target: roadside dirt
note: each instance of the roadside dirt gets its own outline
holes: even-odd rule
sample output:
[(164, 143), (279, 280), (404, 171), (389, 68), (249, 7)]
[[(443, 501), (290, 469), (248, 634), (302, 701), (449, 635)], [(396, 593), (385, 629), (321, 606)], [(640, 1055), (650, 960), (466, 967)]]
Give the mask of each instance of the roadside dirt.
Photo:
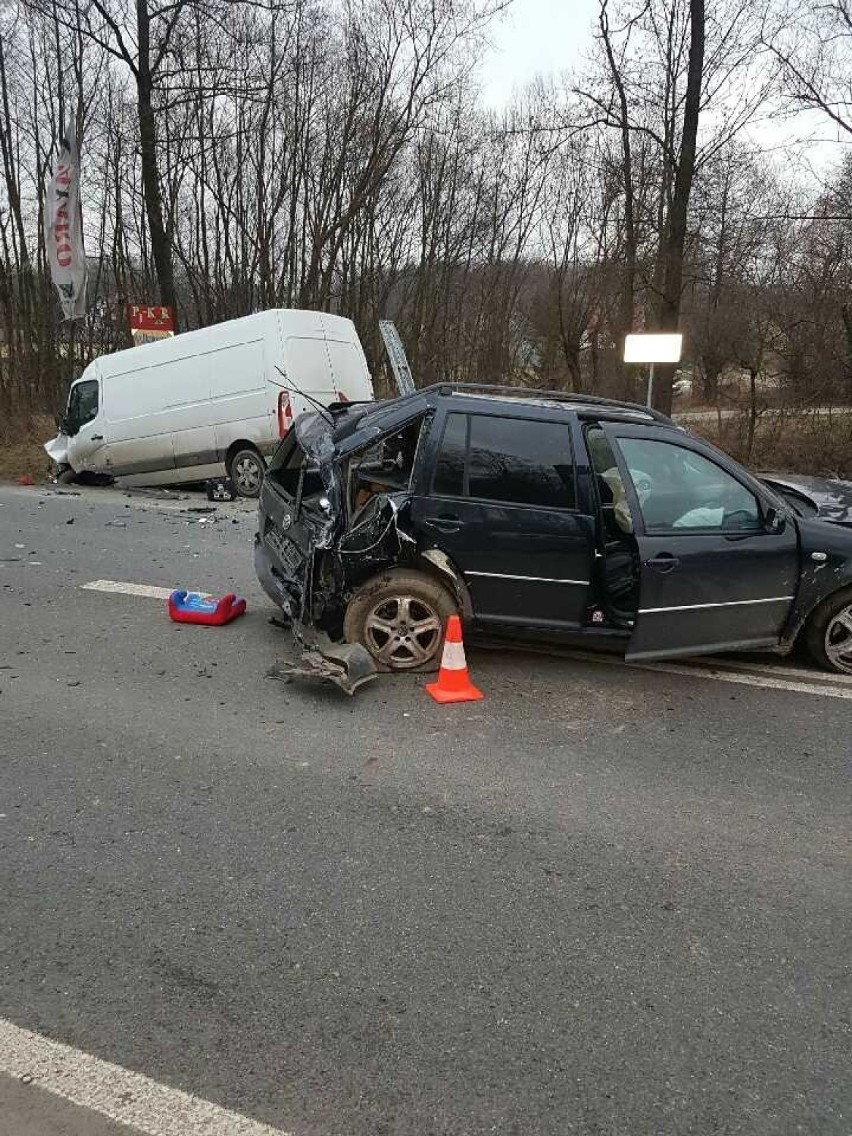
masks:
[(33, 419), (28, 424), (6, 423), (0, 426), (0, 481), (16, 481), (23, 476), (32, 477), (35, 482), (39, 483), (47, 480), (50, 468), (50, 462), (43, 448), (44, 443), (56, 434), (55, 427), (52, 419), (48, 416), (40, 416)]

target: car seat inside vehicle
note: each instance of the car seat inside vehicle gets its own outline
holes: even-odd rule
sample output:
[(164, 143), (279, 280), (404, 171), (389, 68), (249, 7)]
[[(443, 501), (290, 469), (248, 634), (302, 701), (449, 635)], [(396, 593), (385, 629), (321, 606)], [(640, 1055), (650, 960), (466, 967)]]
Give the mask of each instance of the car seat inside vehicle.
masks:
[(398, 431), (381, 439), (378, 443), (359, 454), (351, 463), (349, 476), (351, 505), (354, 518), (376, 494), (404, 491), (409, 488), (414, 467), (423, 421), (421, 417)]

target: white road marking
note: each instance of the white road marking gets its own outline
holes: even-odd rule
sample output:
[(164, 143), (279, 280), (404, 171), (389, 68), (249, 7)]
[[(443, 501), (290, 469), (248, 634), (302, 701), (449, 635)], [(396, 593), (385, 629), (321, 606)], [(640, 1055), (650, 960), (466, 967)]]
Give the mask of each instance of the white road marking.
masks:
[[(830, 685), (835, 679), (846, 681), (844, 676), (816, 671), (812, 673), (799, 670), (768, 666), (762, 668), (757, 664), (739, 664), (726, 661), (720, 662), (714, 658), (679, 663), (657, 662), (629, 662), (618, 656), (577, 651), (564, 651), (560, 655), (578, 660), (619, 666), (656, 673), (664, 673), (771, 689), (778, 689), (852, 701), (852, 687)], [(756, 667), (757, 673), (742, 672), (731, 669), (735, 666)], [(809, 683), (787, 678), (787, 674), (808, 676)]]
[(114, 1122), (133, 1127), (145, 1136), (288, 1136), (281, 1131), (206, 1101), (22, 1028), (0, 1017), (0, 1072), (35, 1085), (69, 1102), (95, 1112)]
[(645, 670), (710, 679), (732, 683), (774, 689), (786, 690), (802, 693), (848, 700), (852, 700), (852, 689), (814, 683), (806, 683), (779, 678), (765, 673), (758, 675), (718, 669), (711, 666), (697, 665), (683, 665), (664, 663), (627, 663), (626, 665)]
[(810, 683), (835, 684), (852, 686), (852, 675), (847, 675), (814, 669), (810, 670), (781, 664), (764, 664), (745, 660), (723, 659), (712, 657), (702, 665), (710, 665), (726, 670), (752, 672), (792, 679), (802, 679)]
[(82, 589), (108, 593), (132, 595), (146, 598), (167, 599), (175, 589), (108, 580), (97, 580), (81, 585)]

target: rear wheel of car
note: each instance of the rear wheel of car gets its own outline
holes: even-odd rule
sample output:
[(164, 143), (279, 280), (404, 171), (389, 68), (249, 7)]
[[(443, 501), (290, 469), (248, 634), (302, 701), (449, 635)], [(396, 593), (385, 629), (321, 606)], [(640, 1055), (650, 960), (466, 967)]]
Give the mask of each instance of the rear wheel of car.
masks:
[(852, 674), (852, 588), (845, 588), (829, 597), (819, 605), (809, 618), (804, 631), (804, 643), (811, 657), (823, 668), (841, 673)]
[(251, 447), (245, 447), (236, 451), (231, 457), (228, 463), (228, 474), (235, 489), (239, 496), (249, 498), (254, 498), (258, 497), (265, 472), (265, 464), (259, 452)]
[(380, 668), (388, 670), (422, 670), (435, 669), (439, 663), (447, 617), (457, 611), (456, 601), (447, 589), (427, 574), (411, 570), (391, 570), (369, 581), (358, 590), (349, 603), (344, 618), (344, 634), (347, 642), (359, 642), (365, 647)]

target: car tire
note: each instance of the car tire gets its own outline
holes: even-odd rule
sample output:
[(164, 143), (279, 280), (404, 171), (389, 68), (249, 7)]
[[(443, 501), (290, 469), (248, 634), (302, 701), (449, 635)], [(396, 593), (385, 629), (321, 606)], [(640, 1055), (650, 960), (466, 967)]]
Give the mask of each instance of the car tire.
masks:
[(74, 484), (77, 474), (71, 467), (66, 467), (58, 473), (55, 480), (57, 484), (64, 485)]
[(804, 631), (804, 644), (811, 658), (823, 668), (837, 673), (852, 674), (852, 587), (847, 587), (830, 596), (817, 607), (807, 621)]
[(373, 578), (358, 589), (348, 604), (344, 619), (344, 637), (349, 643), (362, 643), (380, 670), (390, 671), (418, 671), (435, 670), (439, 666), (447, 618), (458, 611), (457, 602), (448, 590), (428, 574), (414, 570), (395, 569)]
[(266, 469), (263, 458), (257, 450), (249, 446), (245, 446), (235, 451), (229, 459), (227, 467), (228, 475), (236, 492), (240, 497), (249, 498), (258, 498)]

